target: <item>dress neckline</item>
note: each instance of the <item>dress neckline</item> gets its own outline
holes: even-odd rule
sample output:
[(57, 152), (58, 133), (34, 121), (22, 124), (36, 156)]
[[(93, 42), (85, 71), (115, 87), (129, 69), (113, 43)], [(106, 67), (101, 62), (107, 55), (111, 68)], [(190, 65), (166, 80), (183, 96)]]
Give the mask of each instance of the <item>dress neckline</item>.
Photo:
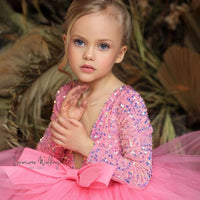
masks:
[[(119, 87), (113, 90), (104, 103), (101, 109), (100, 110), (100, 111), (96, 120), (92, 126), (92, 128), (90, 132), (90, 139), (92, 136), (93, 131), (96, 126), (96, 125), (103, 113), (105, 108), (110, 101), (114, 94), (119, 91), (121, 90), (121, 91), (126, 88), (130, 88), (131, 86), (124, 84)], [(75, 80), (74, 82), (73, 80), (72, 87), (76, 87), (76, 86), (80, 85), (80, 82), (77, 80)]]
[[(93, 139), (94, 139), (95, 130), (97, 126), (100, 123), (98, 123), (100, 120), (107, 107), (107, 105), (111, 102), (109, 101), (113, 101), (112, 99), (114, 98), (112, 97), (116, 95), (120, 92), (118, 91), (122, 91), (126, 88), (131, 87), (125, 84), (124, 84), (119, 87), (113, 90), (112, 92), (106, 100), (103, 105), (100, 111), (96, 120), (92, 126), (92, 128), (90, 132), (90, 138)], [(84, 159), (81, 167), (83, 167), (85, 165), (86, 159)], [(73, 166), (75, 169), (75, 163), (74, 156), (72, 156), (73, 158)], [(76, 84), (72, 85), (75, 87), (79, 85), (80, 84), (76, 82)], [(74, 153), (71, 154), (74, 155)]]
[(124, 84), (124, 85), (121, 86), (113, 90), (113, 91), (110, 95), (106, 100), (103, 105), (95, 122), (92, 127), (90, 134), (90, 138), (94, 137), (93, 136), (95, 127), (97, 127), (97, 124), (99, 123), (97, 123), (100, 119), (104, 112), (104, 111), (109, 103), (111, 101), (112, 101), (113, 94), (115, 97), (116, 93), (119, 93), (117, 92), (121, 91), (125, 88), (129, 87), (129, 86)]

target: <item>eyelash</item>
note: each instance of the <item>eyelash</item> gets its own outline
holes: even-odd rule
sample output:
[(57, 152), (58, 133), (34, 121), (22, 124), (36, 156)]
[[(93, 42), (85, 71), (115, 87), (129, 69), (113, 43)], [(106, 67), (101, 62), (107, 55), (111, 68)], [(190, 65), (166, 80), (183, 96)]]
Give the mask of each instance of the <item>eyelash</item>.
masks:
[[(83, 41), (79, 39), (75, 39), (74, 42), (75, 45), (78, 46), (83, 46), (84, 44), (84, 42)], [(81, 43), (81, 44), (80, 45), (80, 43)]]
[[(108, 44), (102, 43), (98, 46), (101, 50), (105, 50), (109, 49), (110, 46)], [(103, 45), (105, 48), (102, 48)]]
[[(85, 44), (85, 42), (83, 40), (79, 39), (74, 39), (74, 44), (79, 47), (83, 47)], [(102, 43), (98, 45), (98, 48), (101, 50), (106, 50), (110, 48), (110, 45), (105, 43)]]

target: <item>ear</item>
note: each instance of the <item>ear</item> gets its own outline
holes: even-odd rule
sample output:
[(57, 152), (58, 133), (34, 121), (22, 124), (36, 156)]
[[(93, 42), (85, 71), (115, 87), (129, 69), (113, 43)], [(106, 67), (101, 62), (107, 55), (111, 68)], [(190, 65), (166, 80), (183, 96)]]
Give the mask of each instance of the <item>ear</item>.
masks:
[(115, 63), (119, 63), (123, 61), (121, 60), (123, 60), (127, 50), (127, 46), (122, 46), (115, 61)]
[(62, 36), (64, 44), (66, 44), (67, 38), (66, 34), (63, 34)]

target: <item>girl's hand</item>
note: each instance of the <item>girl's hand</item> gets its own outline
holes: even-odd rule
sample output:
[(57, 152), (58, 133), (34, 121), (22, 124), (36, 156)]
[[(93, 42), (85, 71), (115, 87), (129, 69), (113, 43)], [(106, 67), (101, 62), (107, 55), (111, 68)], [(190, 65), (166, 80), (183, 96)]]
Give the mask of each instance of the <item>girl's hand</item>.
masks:
[(63, 102), (60, 109), (60, 116), (62, 116), (64, 118), (72, 118), (78, 120), (80, 120), (82, 116), (85, 111), (87, 106), (87, 102), (85, 101), (80, 102), (80, 99), (82, 95), (88, 88), (88, 86), (86, 85), (80, 85), (74, 88), (68, 93)]
[(94, 143), (88, 135), (86, 130), (81, 122), (75, 119), (65, 119), (61, 117), (58, 117), (57, 122), (55, 121), (52, 122), (51, 126), (52, 138), (55, 143), (69, 150), (77, 152), (87, 157), (90, 151), (92, 150)]

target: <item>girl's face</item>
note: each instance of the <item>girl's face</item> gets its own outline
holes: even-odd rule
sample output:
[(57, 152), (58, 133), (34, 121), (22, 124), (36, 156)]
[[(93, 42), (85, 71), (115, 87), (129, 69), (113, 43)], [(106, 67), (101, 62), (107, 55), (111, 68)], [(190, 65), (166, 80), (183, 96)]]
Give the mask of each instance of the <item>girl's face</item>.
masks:
[[(125, 46), (121, 46), (122, 35), (122, 31), (120, 23), (112, 16), (104, 12), (99, 12), (95, 13), (89, 14), (78, 19), (74, 24), (71, 31), (68, 45), (65, 45), (66, 49), (65, 49), (68, 53), (68, 58), (69, 64), (71, 68), (78, 77), (80, 81), (87, 83), (91, 83), (100, 80), (104, 81), (111, 76), (114, 63), (118, 63), (122, 61), (124, 57), (127, 47)], [(64, 40), (65, 42), (67, 36), (63, 35)]]

